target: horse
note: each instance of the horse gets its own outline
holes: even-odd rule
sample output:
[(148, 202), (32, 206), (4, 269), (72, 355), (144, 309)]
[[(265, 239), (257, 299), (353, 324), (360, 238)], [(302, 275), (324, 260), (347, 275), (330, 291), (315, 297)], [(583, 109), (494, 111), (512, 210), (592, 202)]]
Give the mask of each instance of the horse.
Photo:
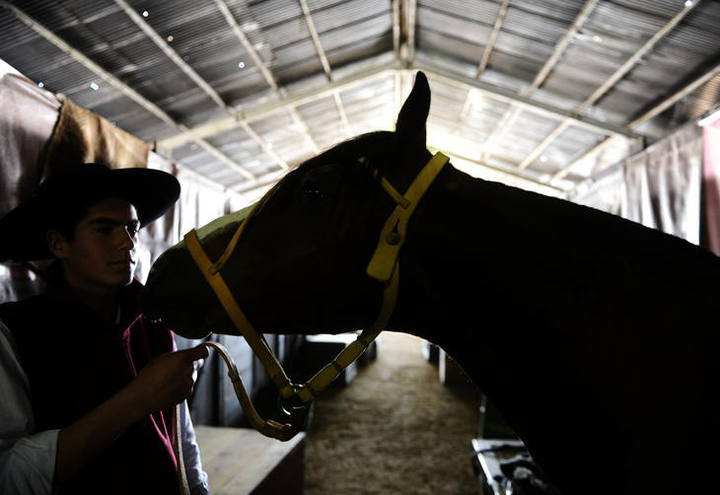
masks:
[[(610, 214), (566, 201), (471, 177), (446, 164), (423, 196), (406, 226), (397, 267), (400, 273), (397, 303), (384, 329), (413, 334), (438, 345), (456, 360), (519, 435), (547, 477), (563, 494), (715, 493), (719, 423), (712, 397), (718, 375), (715, 356), (718, 348), (716, 309), (719, 298), (720, 262), (712, 253), (685, 241)], [(382, 188), (383, 181), (404, 192), (432, 157), (426, 146), (426, 123), (430, 106), (430, 87), (421, 71), (398, 115), (395, 131), (379, 131), (355, 137), (317, 155), (287, 174), (257, 207), (221, 273), (250, 322), (262, 332), (304, 334), (349, 332), (370, 326), (382, 304), (383, 284), (365, 273), (387, 218), (399, 202)], [(163, 253), (152, 268), (142, 299), (145, 314), (162, 319), (179, 334), (194, 339), (211, 333), (239, 334), (187, 251), (184, 241)], [(248, 212), (240, 211), (217, 220), (197, 232), (208, 257), (217, 259)]]

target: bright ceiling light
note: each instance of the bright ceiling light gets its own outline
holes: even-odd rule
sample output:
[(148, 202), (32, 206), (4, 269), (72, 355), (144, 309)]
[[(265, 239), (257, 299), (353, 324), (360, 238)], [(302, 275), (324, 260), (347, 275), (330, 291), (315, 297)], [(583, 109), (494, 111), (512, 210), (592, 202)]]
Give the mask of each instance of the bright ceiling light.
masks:
[(242, 61), (238, 63), (238, 67), (241, 69), (243, 69), (245, 67), (245, 63)]
[(173, 35), (168, 35), (166, 39), (168, 42), (172, 42), (174, 39)]
[(89, 86), (92, 90), (97, 91), (99, 89), (99, 85), (97, 83), (93, 82), (92, 81), (89, 85)]
[(146, 18), (149, 16), (149, 12), (146, 10), (145, 9), (142, 13), (142, 16)]
[(44, 82), (40, 81), (36, 84), (41, 88), (45, 87)]

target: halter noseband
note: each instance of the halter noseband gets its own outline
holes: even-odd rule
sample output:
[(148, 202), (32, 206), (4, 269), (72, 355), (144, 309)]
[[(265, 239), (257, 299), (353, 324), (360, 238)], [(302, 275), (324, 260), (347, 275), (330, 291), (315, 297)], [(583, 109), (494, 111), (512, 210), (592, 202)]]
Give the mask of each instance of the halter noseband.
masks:
[[(422, 169), (403, 196), (385, 178), (381, 178), (382, 188), (396, 201), (396, 206), (382, 229), (377, 246), (366, 270), (367, 275), (383, 283), (384, 287), (382, 307), (376, 320), (370, 327), (362, 331), (357, 339), (340, 352), (333, 361), (302, 385), (293, 384), (261, 334), (256, 331), (242, 311), (220, 273), (221, 269), (232, 254), (244, 230), (258, 207), (271, 195), (275, 188), (271, 189), (250, 211), (246, 218), (242, 221), (220, 258), (214, 264), (210, 261), (200, 243), (196, 231), (192, 230), (185, 235), (185, 244), (199, 268), (213, 289), (228, 315), (260, 360), (279, 391), (282, 400), (298, 399), (305, 405), (338, 377), (342, 371), (359, 357), (388, 324), (396, 305), (399, 282), (399, 252), (405, 240), (408, 222), (419, 201), (447, 162), (448, 157), (438, 152)], [(271, 420), (263, 420), (255, 410), (243, 386), (235, 366), (225, 348), (216, 342), (204, 342), (206, 346), (216, 348), (228, 365), (228, 373), (241, 403), (254, 427), (264, 435), (282, 440), (288, 440), (303, 427), (305, 407), (290, 407), (291, 423), (281, 424)]]

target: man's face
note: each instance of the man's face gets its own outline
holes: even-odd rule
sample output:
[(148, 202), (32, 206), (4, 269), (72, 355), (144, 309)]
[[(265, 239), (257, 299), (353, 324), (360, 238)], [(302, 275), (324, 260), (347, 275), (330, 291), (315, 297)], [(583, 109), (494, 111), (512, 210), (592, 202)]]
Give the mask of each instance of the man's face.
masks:
[(54, 255), (62, 261), (65, 271), (66, 280), (71, 287), (94, 292), (113, 290), (129, 284), (132, 280), (136, 264), (135, 247), (139, 225), (136, 211), (132, 204), (120, 199), (105, 199), (92, 206), (83, 220), (76, 227), (73, 241), (68, 241), (58, 234), (50, 233), (50, 245)]

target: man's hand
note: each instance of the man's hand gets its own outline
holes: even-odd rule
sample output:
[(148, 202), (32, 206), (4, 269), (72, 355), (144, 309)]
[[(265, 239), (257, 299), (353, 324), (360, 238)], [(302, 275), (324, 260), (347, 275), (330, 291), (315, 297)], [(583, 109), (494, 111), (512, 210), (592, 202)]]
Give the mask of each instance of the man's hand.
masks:
[(168, 353), (157, 357), (141, 370), (136, 378), (130, 385), (145, 410), (151, 412), (169, 408), (181, 402), (191, 394), (196, 377), (196, 362), (208, 356), (208, 350), (206, 346), (200, 345), (194, 348)]
[(207, 347), (202, 345), (190, 349), (164, 354), (151, 361), (130, 384), (108, 400), (71, 425), (61, 430), (58, 437), (55, 471), (55, 482), (60, 483), (68, 479), (111, 443), (130, 426), (151, 412), (172, 407), (186, 398), (192, 391), (195, 378), (195, 363), (208, 355)]

